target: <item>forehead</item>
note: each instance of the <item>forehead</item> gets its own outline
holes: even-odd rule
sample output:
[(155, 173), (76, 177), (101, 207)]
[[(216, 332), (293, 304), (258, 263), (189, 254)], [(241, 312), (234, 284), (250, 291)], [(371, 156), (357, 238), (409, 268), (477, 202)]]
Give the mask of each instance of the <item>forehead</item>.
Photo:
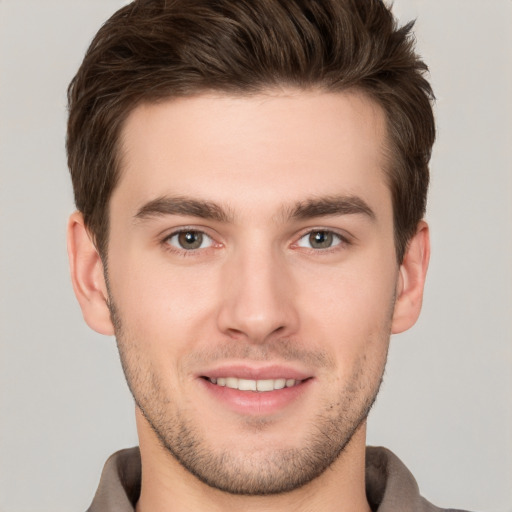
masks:
[(333, 93), (287, 90), (248, 96), (234, 96), (219, 94), (207, 94), (140, 105), (128, 116), (121, 135), (121, 178), (111, 200), (131, 203), (135, 209), (143, 203), (164, 195), (184, 195), (228, 203), (231, 207), (251, 205), (259, 209), (266, 205), (275, 207), (317, 196), (341, 193), (363, 195), (386, 191), (385, 162), (386, 123), (382, 109), (363, 94), (352, 92)]

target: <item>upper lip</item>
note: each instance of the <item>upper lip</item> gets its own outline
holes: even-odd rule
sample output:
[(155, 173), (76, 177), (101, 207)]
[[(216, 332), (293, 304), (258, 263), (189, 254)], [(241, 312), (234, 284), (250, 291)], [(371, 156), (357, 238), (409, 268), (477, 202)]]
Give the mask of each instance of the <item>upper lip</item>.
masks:
[(202, 372), (197, 376), (210, 378), (233, 377), (250, 380), (285, 379), (304, 380), (313, 376), (312, 375), (298, 369), (282, 365), (252, 366), (240, 364), (231, 364), (213, 367)]

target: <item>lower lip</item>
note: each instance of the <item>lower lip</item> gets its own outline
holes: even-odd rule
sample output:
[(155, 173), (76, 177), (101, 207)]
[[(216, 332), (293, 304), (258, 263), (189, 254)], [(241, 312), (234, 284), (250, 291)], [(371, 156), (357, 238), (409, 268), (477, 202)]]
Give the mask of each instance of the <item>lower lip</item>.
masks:
[(294, 386), (277, 390), (265, 392), (243, 391), (213, 384), (207, 379), (201, 378), (200, 381), (210, 395), (217, 401), (223, 404), (235, 412), (240, 414), (251, 415), (268, 415), (276, 413), (296, 402), (311, 385), (312, 379), (306, 379), (299, 384)]

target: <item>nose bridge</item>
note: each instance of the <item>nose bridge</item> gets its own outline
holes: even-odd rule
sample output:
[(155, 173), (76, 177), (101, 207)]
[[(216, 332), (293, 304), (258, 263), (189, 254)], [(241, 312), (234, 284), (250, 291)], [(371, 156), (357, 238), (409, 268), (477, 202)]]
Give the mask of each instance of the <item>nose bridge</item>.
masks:
[(233, 336), (243, 336), (253, 343), (264, 342), (270, 335), (277, 334), (283, 336), (291, 334), (296, 327), (298, 317), (293, 303), (292, 284), (284, 255), (270, 243), (261, 241), (257, 245), (253, 242), (239, 245), (224, 266), (223, 276), (225, 283), (219, 316), (219, 328)]

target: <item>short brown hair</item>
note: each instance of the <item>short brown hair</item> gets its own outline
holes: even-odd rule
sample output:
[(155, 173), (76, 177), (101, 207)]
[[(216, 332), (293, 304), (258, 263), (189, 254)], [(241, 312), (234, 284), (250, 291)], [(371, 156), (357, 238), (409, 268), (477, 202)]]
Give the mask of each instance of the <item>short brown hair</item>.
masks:
[(398, 262), (402, 261), (407, 245), (425, 212), (429, 175), (428, 165), (435, 136), (435, 127), (432, 109), (433, 92), (424, 75), (427, 67), (415, 53), (410, 23), (399, 28), (389, 8), (380, 0), (137, 0), (118, 11), (102, 26), (89, 47), (82, 64), (68, 89), (69, 113), (67, 140), (68, 161), (77, 205), (101, 255), (106, 255), (108, 236), (108, 210), (109, 200), (119, 178), (119, 137), (125, 118), (140, 103), (213, 91), (237, 94), (250, 94), (274, 87), (316, 88), (330, 92), (352, 89), (362, 91), (383, 108), (387, 117), (390, 161), (386, 170), (393, 201), (395, 243)]

